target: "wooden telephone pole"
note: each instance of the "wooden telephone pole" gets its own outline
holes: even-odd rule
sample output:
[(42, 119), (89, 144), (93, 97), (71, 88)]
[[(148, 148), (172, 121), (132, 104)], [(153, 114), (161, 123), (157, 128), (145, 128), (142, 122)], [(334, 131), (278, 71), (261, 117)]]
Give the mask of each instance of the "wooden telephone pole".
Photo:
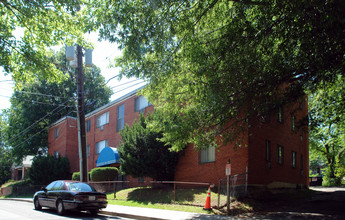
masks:
[(80, 161), (81, 159), (80, 166), (80, 180), (83, 182), (88, 182), (88, 171), (86, 149), (86, 139), (85, 118), (85, 113), (84, 92), (84, 82), (83, 63), (82, 59), (83, 55), (83, 51), (81, 46), (77, 45), (77, 67), (78, 65), (77, 72), (77, 93), (78, 97), (77, 104), (78, 104), (77, 111), (78, 122), (79, 132), (80, 150), (81, 156)]

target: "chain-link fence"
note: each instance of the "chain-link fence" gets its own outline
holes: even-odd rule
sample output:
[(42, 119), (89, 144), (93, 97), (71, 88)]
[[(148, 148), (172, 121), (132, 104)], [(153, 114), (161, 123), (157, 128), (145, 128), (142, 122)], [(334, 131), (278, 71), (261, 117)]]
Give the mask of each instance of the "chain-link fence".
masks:
[(12, 191), (11, 196), (18, 196), (25, 197), (32, 196), (35, 192), (40, 190), (40, 189), (45, 186), (42, 185), (36, 185), (32, 186), (12, 186)]
[[(172, 203), (190, 200), (186, 197), (192, 197), (196, 193), (200, 192), (204, 193), (212, 184), (208, 183), (190, 182), (168, 181), (149, 181), (140, 180), (136, 181), (117, 181), (95, 182), (89, 182), (97, 191), (107, 193), (114, 193), (114, 198), (121, 200), (122, 198), (117, 193), (122, 190), (127, 189), (133, 189), (130, 191), (130, 195), (126, 195), (126, 199), (140, 200), (152, 196), (151, 192), (155, 189), (155, 194), (160, 194), (159, 199), (165, 200), (158, 202), (168, 203)], [(153, 201), (157, 198), (152, 198)]]
[[(231, 176), (230, 175), (229, 182), (230, 197), (234, 198), (238, 198), (246, 195), (247, 193), (248, 174), (247, 172), (245, 173), (239, 174)], [(220, 194), (227, 195), (227, 178), (225, 178), (220, 180), (219, 179), (218, 190), (218, 196), (222, 195)], [(218, 198), (218, 207), (226, 205), (227, 204), (223, 204), (225, 200), (221, 201)]]

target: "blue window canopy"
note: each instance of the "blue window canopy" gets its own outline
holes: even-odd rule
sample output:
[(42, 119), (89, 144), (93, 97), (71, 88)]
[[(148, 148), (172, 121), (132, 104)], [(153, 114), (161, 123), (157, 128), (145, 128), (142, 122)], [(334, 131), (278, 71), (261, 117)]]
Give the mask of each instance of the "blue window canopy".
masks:
[(96, 166), (99, 167), (105, 166), (113, 164), (120, 163), (120, 157), (117, 148), (109, 147), (105, 147), (100, 153), (96, 163)]

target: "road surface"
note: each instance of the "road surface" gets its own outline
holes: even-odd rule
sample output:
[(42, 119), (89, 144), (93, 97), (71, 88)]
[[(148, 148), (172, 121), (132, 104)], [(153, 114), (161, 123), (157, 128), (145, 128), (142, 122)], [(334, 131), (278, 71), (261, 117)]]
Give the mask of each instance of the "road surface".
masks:
[(34, 210), (33, 203), (24, 202), (20, 201), (6, 200), (0, 200), (0, 220), (41, 220), (72, 219), (81, 219), (85, 220), (89, 219), (102, 220), (127, 219), (129, 218), (124, 218), (113, 216), (100, 215), (96, 216), (92, 216), (85, 212), (69, 212), (64, 216), (60, 216), (56, 214), (55, 210), (46, 209), (44, 208), (40, 211)]

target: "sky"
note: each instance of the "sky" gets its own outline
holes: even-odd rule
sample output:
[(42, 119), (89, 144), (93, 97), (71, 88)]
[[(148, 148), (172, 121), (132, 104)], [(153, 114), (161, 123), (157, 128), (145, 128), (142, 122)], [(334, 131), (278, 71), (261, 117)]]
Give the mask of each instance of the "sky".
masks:
[[(96, 33), (92, 33), (87, 36), (90, 41), (94, 43), (94, 48), (92, 56), (93, 60), (93, 64), (101, 68), (101, 73), (105, 78), (105, 83), (111, 78), (119, 74), (120, 68), (109, 67), (114, 58), (121, 55), (121, 51), (118, 49), (116, 44), (112, 44), (106, 41), (98, 42)], [(107, 85), (112, 88), (114, 93), (111, 98), (110, 101), (114, 100), (139, 87), (145, 85), (142, 80), (140, 80), (133, 78), (130, 79), (124, 78), (119, 82), (116, 78), (109, 81)], [(14, 85), (12, 81), (11, 75), (5, 76), (3, 71), (0, 70), (0, 110), (11, 107), (10, 98), (13, 92), (13, 87)]]

